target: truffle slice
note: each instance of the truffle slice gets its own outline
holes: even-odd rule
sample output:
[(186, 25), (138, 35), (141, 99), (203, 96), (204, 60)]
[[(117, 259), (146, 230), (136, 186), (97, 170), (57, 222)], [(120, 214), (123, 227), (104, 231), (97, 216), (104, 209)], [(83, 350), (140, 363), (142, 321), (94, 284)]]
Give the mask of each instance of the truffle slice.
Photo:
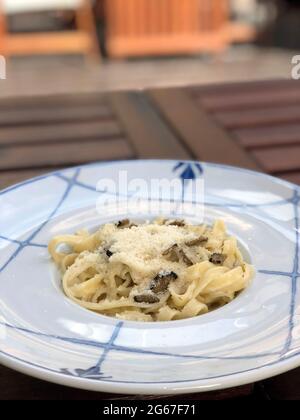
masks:
[(167, 272), (158, 274), (151, 282), (150, 285), (150, 289), (153, 293), (157, 294), (158, 293), (162, 293), (166, 291), (171, 281), (176, 280), (178, 277), (176, 273), (172, 271), (173, 272)]
[(144, 294), (134, 296), (134, 301), (138, 303), (143, 303), (154, 304), (159, 302), (161, 300), (156, 295), (148, 293), (144, 293)]
[(226, 255), (219, 253), (213, 253), (210, 258), (209, 261), (214, 264), (217, 265), (222, 265), (226, 259), (227, 257)]

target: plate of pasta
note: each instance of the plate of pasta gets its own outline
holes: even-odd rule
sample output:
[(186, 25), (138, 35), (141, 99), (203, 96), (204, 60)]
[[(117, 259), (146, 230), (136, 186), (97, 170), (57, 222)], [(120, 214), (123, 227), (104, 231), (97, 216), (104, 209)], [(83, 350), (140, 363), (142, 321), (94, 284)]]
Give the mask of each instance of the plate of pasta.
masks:
[(266, 175), (234, 167), (190, 161), (139, 160), (98, 163), (55, 172), (18, 184), (0, 192), (0, 362), (9, 367), (44, 380), (84, 389), (127, 394), (177, 394), (214, 390), (251, 383), (286, 371), (300, 365), (300, 269), (299, 224), (300, 190), (297, 186)]

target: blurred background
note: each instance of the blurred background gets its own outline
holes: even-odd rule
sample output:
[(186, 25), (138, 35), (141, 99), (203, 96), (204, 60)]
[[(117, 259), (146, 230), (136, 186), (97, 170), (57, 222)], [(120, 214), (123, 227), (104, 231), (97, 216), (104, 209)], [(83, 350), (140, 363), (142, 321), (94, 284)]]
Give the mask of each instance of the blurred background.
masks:
[(0, 54), (5, 56), (7, 61), (7, 80), (0, 83), (0, 95), (30, 94), (83, 91), (126, 89), (141, 89), (146, 87), (183, 85), (215, 82), (290, 77), (292, 56), (300, 51), (300, 1), (296, 0), (0, 0)]

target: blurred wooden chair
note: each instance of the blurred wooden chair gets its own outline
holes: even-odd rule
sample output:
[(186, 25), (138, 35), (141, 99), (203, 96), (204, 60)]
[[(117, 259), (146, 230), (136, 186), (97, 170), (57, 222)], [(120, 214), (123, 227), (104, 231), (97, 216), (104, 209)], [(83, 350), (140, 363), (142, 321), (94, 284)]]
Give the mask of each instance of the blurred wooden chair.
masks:
[(105, 9), (107, 33), (107, 46), (108, 54), (115, 57), (135, 55), (192, 53), (199, 52), (219, 52), (223, 50), (233, 41), (247, 41), (254, 38), (254, 30), (248, 25), (242, 25), (230, 21), (230, 4), (228, 0), (110, 0), (105, 0)]
[[(20, 55), (43, 54), (78, 53), (99, 58), (99, 50), (92, 7), (90, 0), (0, 0), (0, 54), (5, 56)], [(48, 11), (74, 11), (76, 30), (65, 30), (57, 32), (46, 32), (15, 34), (11, 34), (7, 27), (7, 17), (10, 15), (35, 12), (44, 12)]]

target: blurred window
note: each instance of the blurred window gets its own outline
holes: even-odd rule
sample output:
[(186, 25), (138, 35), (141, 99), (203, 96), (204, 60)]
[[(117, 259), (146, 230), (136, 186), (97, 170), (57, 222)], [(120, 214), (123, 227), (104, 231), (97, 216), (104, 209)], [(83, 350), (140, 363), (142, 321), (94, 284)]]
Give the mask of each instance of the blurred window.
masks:
[(37, 11), (50, 10), (59, 10), (76, 9), (82, 4), (83, 0), (2, 0), (2, 7), (5, 13), (8, 14), (20, 13)]

